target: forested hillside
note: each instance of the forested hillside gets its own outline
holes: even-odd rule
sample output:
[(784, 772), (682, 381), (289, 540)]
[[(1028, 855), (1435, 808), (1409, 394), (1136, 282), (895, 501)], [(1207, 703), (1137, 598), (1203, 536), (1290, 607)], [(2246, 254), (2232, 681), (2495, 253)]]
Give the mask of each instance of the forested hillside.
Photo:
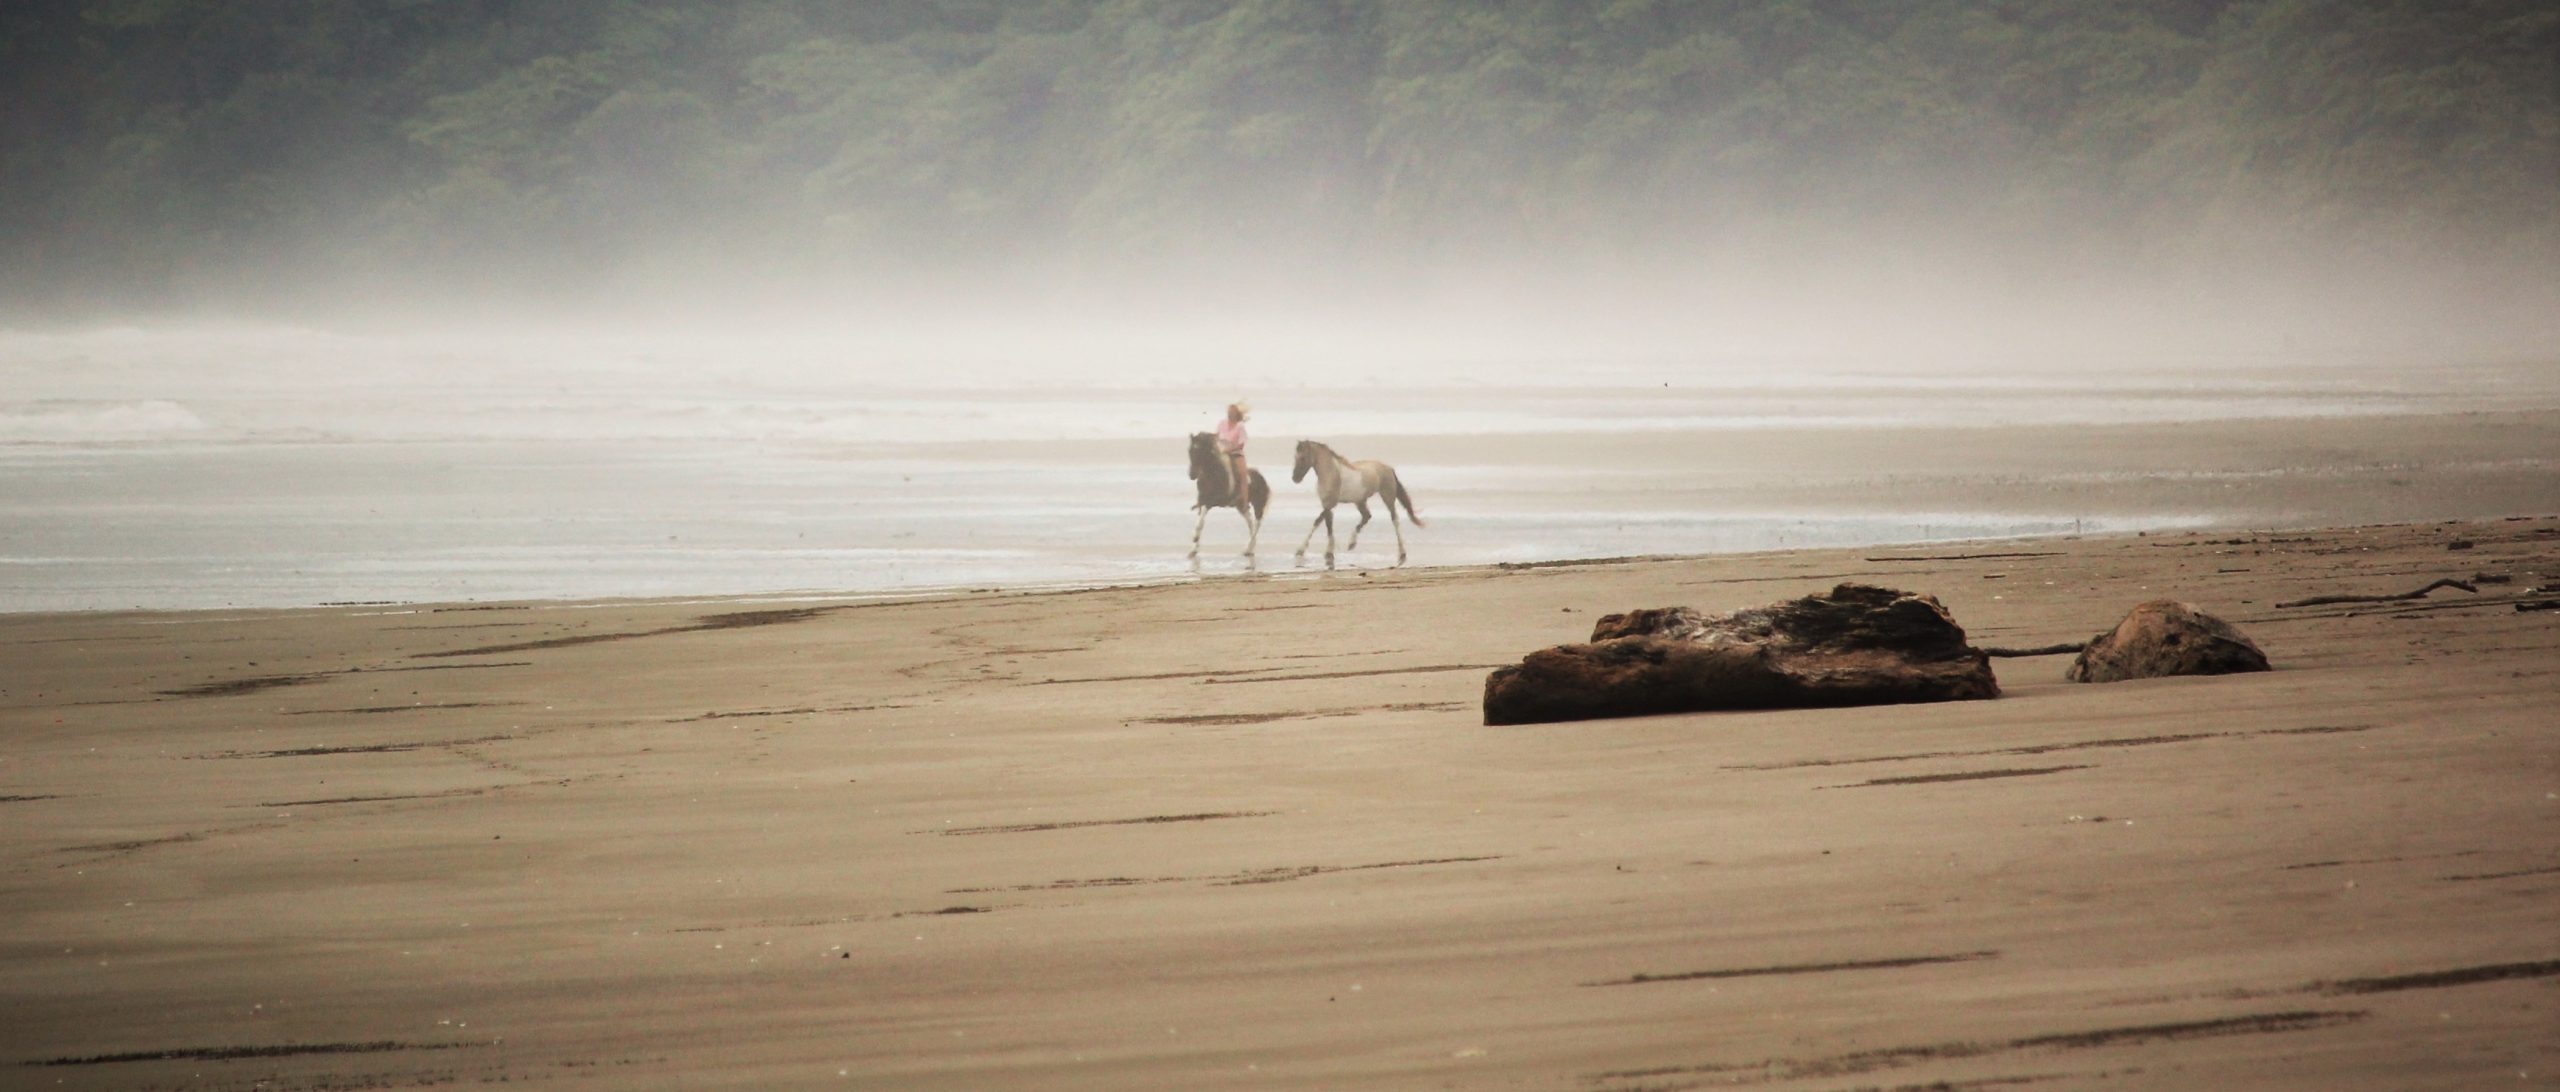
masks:
[(0, 282), (17, 303), (69, 297), (147, 302), (389, 277), (492, 291), (720, 265), (853, 274), (1154, 264), (1173, 270), (1232, 262), (1464, 261), (1478, 253), (1661, 257), (1735, 238), (1815, 237), (1910, 222), (2004, 239), (2059, 239), (2131, 260), (2162, 261), (2278, 238), (2460, 247), (2527, 259), (2560, 249), (2560, 6), (2545, 0), (1781, 0), (1774, 2), (1487, 0), (738, 0), (15, 0), (0, 7)]

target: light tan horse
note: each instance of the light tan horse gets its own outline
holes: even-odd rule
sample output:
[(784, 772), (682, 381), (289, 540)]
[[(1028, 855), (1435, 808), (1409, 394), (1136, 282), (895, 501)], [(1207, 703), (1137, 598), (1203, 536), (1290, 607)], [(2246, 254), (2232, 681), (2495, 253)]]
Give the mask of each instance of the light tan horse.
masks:
[(1400, 502), (1417, 527), (1425, 526), (1392, 466), (1375, 460), (1353, 461), (1344, 458), (1323, 443), (1305, 439), (1297, 443), (1291, 481), (1300, 482), (1311, 472), (1316, 476), (1317, 498), (1321, 509), (1295, 557), (1302, 563), (1317, 526), (1324, 527), (1328, 541), (1325, 559), (1329, 567), (1335, 560), (1333, 507), (1348, 503), (1359, 509), (1360, 519), (1351, 532), (1345, 550), (1356, 549), (1359, 532), (1373, 519), (1367, 502), (1374, 496), (1382, 501), (1396, 534), (1398, 566), (1406, 561), (1406, 548), (1395, 506)]
[(1191, 433), (1189, 445), (1190, 477), (1196, 482), (1195, 529), (1190, 557), (1197, 560), (1200, 539), (1208, 511), (1218, 507), (1233, 507), (1239, 511), (1248, 526), (1249, 538), (1243, 557), (1254, 557), (1261, 522), (1271, 496), (1271, 489), (1261, 471), (1248, 469), (1248, 488), (1241, 490), (1234, 488), (1232, 462), (1217, 448), (1214, 433)]

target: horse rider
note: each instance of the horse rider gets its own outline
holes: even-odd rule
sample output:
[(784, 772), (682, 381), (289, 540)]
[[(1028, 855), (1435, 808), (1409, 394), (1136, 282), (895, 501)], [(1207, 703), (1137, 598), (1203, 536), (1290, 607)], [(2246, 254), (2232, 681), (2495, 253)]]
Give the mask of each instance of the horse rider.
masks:
[(1218, 450), (1229, 459), (1231, 474), (1231, 489), (1241, 498), (1249, 480), (1244, 452), (1247, 436), (1244, 423), (1249, 415), (1250, 405), (1241, 399), (1226, 406), (1225, 418), (1218, 427), (1216, 433)]

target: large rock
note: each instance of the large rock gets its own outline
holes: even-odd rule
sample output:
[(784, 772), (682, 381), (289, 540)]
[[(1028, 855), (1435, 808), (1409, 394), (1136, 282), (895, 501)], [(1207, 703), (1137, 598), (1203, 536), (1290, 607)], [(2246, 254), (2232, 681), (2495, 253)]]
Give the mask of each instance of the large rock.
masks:
[(2157, 600), (2136, 606), (2116, 627), (2091, 639), (2067, 671), (2066, 678), (2076, 682), (2106, 682), (2179, 675), (2213, 675), (2271, 670), (2265, 655), (2251, 640), (2223, 620), (2175, 600)]
[(1489, 726), (1695, 711), (1838, 706), (1993, 698), (2000, 692), (1985, 655), (1968, 645), (1964, 632), (1934, 598), (1875, 586), (1843, 583), (1829, 593), (1711, 617), (1688, 608), (1654, 608), (1604, 616), (1595, 625), (1590, 643), (1562, 645), (1532, 653), (1519, 665), (1496, 669), (1486, 680), (1483, 709)]

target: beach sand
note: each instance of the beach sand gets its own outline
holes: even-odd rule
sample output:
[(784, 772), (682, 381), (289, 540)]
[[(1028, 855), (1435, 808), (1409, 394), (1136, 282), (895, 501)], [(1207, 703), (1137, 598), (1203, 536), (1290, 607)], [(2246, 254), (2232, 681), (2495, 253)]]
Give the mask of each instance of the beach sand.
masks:
[[(1303, 572), (1079, 592), (984, 592), (904, 602), (654, 602), (0, 616), (0, 1088), (314, 1089), (498, 1083), (612, 1088), (1135, 1089), (2219, 1088), (2470, 1089), (2560, 1084), (2560, 611), (2519, 611), (2560, 585), (2560, 517), (2303, 532), (2182, 534), (1503, 567)], [(2082, 640), (2147, 598), (2178, 597), (2235, 622), (2270, 654), (2274, 673), (2083, 686), (2061, 681), (2068, 656), (1997, 660), (1998, 701), (1484, 728), (1477, 705), (1485, 672), (1632, 606), (1752, 606), (1850, 580), (1935, 594), (1983, 646)], [(2476, 573), (2510, 580), (2403, 603), (2278, 609), (2305, 595), (2395, 592)]]

